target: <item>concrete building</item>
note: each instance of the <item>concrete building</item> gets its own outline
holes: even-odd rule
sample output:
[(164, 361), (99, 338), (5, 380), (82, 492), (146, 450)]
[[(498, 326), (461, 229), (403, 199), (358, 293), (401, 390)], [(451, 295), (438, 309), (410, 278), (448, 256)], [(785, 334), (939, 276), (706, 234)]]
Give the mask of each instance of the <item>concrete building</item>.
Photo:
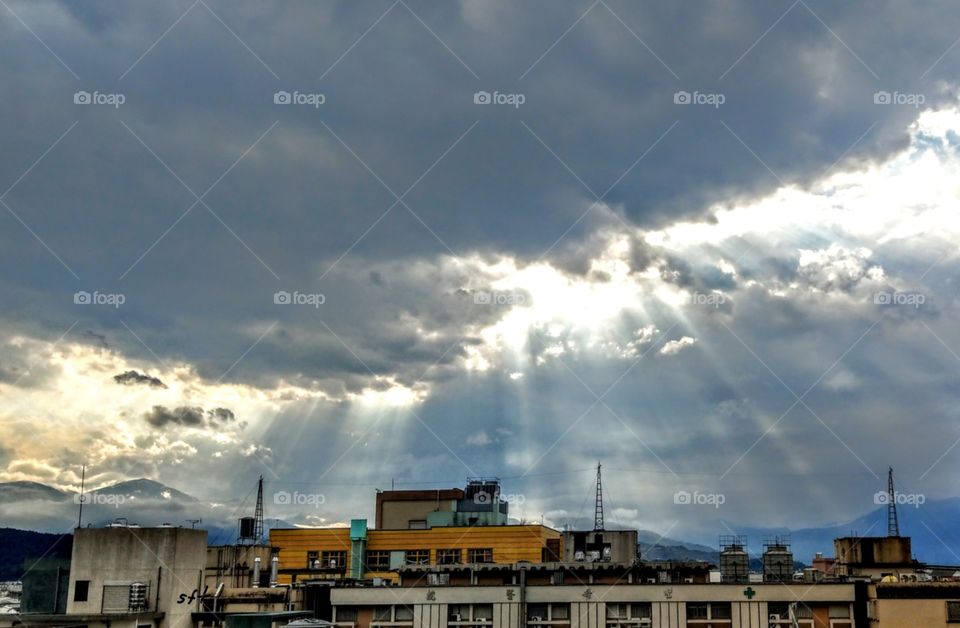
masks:
[(915, 627), (932, 628), (948, 628), (960, 624), (960, 582), (884, 582), (870, 585), (868, 617), (872, 628), (911, 628)]
[(877, 581), (887, 576), (901, 577), (915, 574), (923, 565), (912, 557), (911, 537), (898, 536), (889, 537), (843, 537), (834, 540), (835, 553), (833, 569), (836, 576), (865, 576)]
[(464, 489), (378, 491), (376, 497), (376, 507), (375, 528), (379, 530), (424, 529), (428, 528), (476, 525), (506, 525), (508, 521), (508, 503), (501, 498), (500, 480), (496, 478), (469, 479)]
[(639, 559), (638, 540), (638, 534), (636, 530), (593, 530), (589, 531), (566, 531), (562, 533), (563, 561), (568, 563), (579, 562), (604, 562), (631, 563)]
[(81, 626), (88, 628), (168, 628), (192, 625), (191, 613), (199, 609), (207, 541), (207, 531), (168, 527), (144, 528), (123, 525), (100, 528), (77, 528), (74, 533), (65, 613), (59, 612), (22, 615), (13, 625), (21, 626)]
[(715, 628), (723, 627), (762, 628), (791, 626), (790, 607), (802, 628), (867, 628), (866, 583), (826, 583), (811, 585), (799, 583), (711, 584), (704, 581), (707, 565), (676, 565), (668, 583), (649, 577), (650, 567), (592, 564), (565, 566), (490, 566), (489, 571), (500, 572), (496, 577), (475, 579), (473, 584), (458, 586), (455, 580), (436, 579), (418, 569), (404, 570), (402, 584), (396, 587), (338, 587), (331, 592), (335, 624), (341, 628)]
[(126, 526), (112, 526), (104, 528), (77, 528), (74, 534), (67, 613), (71, 620), (91, 625), (100, 624), (116, 628), (152, 626), (158, 628), (181, 625), (199, 605), (207, 544), (207, 531), (171, 527), (145, 528)]

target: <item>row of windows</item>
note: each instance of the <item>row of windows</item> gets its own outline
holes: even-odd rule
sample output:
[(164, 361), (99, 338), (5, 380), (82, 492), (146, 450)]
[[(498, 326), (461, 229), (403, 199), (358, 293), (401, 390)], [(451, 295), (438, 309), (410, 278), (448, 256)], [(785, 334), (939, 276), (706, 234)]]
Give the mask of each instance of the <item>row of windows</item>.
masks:
[[(691, 602), (686, 604), (687, 619), (693, 626), (729, 626), (732, 619), (731, 604), (727, 602)], [(493, 604), (450, 604), (448, 608), (448, 624), (460, 628), (485, 627), (493, 622)], [(606, 623), (608, 627), (630, 624), (642, 625), (642, 620), (652, 619), (652, 604), (648, 602), (634, 603), (606, 603)], [(526, 621), (529, 628), (548, 628), (545, 624), (567, 624), (570, 619), (570, 605), (566, 603), (532, 604), (527, 605)], [(414, 614), (410, 606), (374, 606), (372, 621), (382, 623), (412, 623)], [(351, 623), (357, 621), (357, 609), (349, 607), (337, 607), (336, 612), (336, 622)], [(771, 618), (775, 616), (788, 619), (788, 603), (770, 603), (768, 607)], [(805, 605), (799, 603), (795, 608), (795, 615), (805, 626), (813, 615), (811, 609)], [(829, 615), (831, 619), (849, 618), (849, 605), (831, 605)], [(948, 602), (948, 616), (951, 620), (960, 616), (960, 602)]]
[(311, 569), (339, 569), (345, 567), (346, 563), (347, 551), (337, 550), (339, 551), (325, 551), (321, 552), (315, 551), (307, 551), (307, 567)]
[[(426, 565), (431, 564), (431, 549), (413, 549), (411, 550), (370, 550), (366, 552), (366, 570), (373, 572), (389, 571), (391, 567), (391, 555), (398, 551), (403, 551), (403, 563), (407, 565)], [(442, 565), (469, 563), (490, 563), (494, 562), (493, 548), (470, 548), (466, 549), (436, 549), (435, 564)], [(325, 569), (342, 568), (346, 566), (347, 551), (307, 551), (307, 567), (311, 569)]]

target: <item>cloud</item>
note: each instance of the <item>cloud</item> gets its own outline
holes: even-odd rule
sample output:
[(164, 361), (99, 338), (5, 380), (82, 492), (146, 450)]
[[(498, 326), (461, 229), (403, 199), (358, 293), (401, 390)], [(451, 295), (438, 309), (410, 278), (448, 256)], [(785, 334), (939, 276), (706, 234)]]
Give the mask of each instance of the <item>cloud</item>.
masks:
[(123, 385), (132, 385), (139, 384), (146, 385), (153, 388), (168, 388), (159, 378), (150, 376), (144, 373), (140, 373), (134, 370), (128, 370), (113, 377), (114, 381)]
[(685, 336), (677, 340), (672, 340), (665, 343), (659, 351), (660, 354), (665, 355), (675, 355), (684, 349), (693, 345), (698, 341), (694, 338), (687, 336)]
[(482, 447), (490, 444), (493, 442), (489, 435), (483, 431), (472, 434), (466, 438), (466, 443), (469, 445), (478, 447)]
[(200, 407), (181, 406), (171, 410), (161, 405), (156, 405), (148, 412), (144, 414), (144, 419), (150, 424), (158, 428), (163, 428), (169, 425), (175, 425), (198, 428), (203, 427), (214, 428), (220, 425), (236, 421), (233, 412), (226, 408), (216, 408), (206, 411)]
[(885, 277), (882, 267), (868, 263), (872, 255), (872, 250), (863, 247), (852, 249), (848, 249), (836, 243), (832, 243), (828, 248), (817, 250), (801, 249), (799, 258), (797, 274), (812, 287), (827, 292), (834, 290), (849, 292), (863, 280), (880, 281)]
[[(858, 3), (799, 3), (790, 9), (757, 0), (688, 6), (611, 0), (588, 11), (573, 1), (411, 3), (392, 9), (357, 47), (352, 45), (387, 9), (367, 3), (303, 4), (279, 12), (210, 0), (210, 11), (192, 11), (132, 68), (161, 25), (177, 22), (183, 6), (16, 1), (11, 7), (78, 73), (84, 86), (119, 86), (128, 98), (120, 111), (72, 104), (71, 74), (14, 21), (0, 22), (3, 84), (20, 96), (0, 100), (5, 145), (0, 164), (13, 220), (0, 234), (0, 333), (0, 438), (11, 450), (3, 478), (42, 478), (69, 487), (84, 460), (105, 475), (162, 476), (168, 484), (245, 494), (251, 482), (237, 468), (293, 482), (340, 479), (346, 485), (322, 520), (347, 521), (385, 481), (511, 473), (537, 512), (561, 512), (582, 501), (583, 487), (564, 482), (603, 458), (620, 471), (610, 490), (645, 505), (637, 525), (668, 521), (669, 496), (689, 473), (717, 478), (739, 459), (724, 488), (740, 513), (796, 521), (814, 512), (848, 513), (875, 490), (872, 471), (895, 461), (918, 478), (954, 438), (956, 319), (958, 122), (954, 105), (960, 56), (948, 53), (958, 31), (947, 1), (872, 6), (869, 21)], [(273, 92), (314, 86), (322, 60), (324, 108), (274, 105)], [(527, 97), (522, 109), (473, 105), (474, 91), (510, 87)], [(925, 420), (908, 458), (889, 440), (907, 416)], [(893, 295), (921, 289), (931, 298), (920, 307), (874, 303), (872, 293), (881, 288)], [(925, 107), (875, 104), (875, 91), (922, 90)], [(949, 495), (957, 461), (947, 454), (923, 488)], [(76, 304), (77, 290), (124, 293), (122, 309)], [(722, 108), (675, 104), (677, 91), (724, 94)], [(113, 374), (131, 371), (167, 385), (103, 386)], [(274, 302), (277, 291), (326, 297), (314, 306)], [(830, 467), (850, 480), (810, 481), (813, 470)], [(788, 474), (795, 491), (779, 490), (769, 469)], [(462, 447), (485, 433), (503, 447)], [(696, 340), (696, 359), (667, 358)], [(895, 35), (877, 37), (876, 22), (897, 25)], [(459, 60), (424, 29), (425, 23), (456, 51)], [(240, 50), (231, 29), (263, 62)], [(816, 384), (800, 407), (792, 396)], [(201, 208), (184, 186), (206, 194)], [(327, 475), (327, 462), (352, 454)]]
[(162, 428), (170, 424), (192, 427), (198, 427), (205, 424), (205, 416), (203, 408), (182, 406), (172, 410), (160, 405), (157, 405), (144, 415), (145, 420), (153, 426)]

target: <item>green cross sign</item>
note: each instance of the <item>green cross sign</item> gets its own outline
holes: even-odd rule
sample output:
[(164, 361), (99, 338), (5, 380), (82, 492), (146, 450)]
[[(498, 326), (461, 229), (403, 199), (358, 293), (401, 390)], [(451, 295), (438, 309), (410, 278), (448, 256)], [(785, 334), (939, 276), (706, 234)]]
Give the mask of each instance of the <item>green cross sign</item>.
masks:
[(756, 595), (756, 591), (751, 588), (753, 587), (747, 587), (744, 591), (743, 593), (747, 598), (752, 600), (752, 598)]

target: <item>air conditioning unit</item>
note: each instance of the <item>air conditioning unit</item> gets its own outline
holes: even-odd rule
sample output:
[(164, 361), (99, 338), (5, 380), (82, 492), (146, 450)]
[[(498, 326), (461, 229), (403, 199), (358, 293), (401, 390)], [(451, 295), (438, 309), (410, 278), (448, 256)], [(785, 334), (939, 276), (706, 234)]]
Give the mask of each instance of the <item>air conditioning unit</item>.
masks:
[(461, 622), (462, 620), (462, 616), (460, 613), (456, 613), (451, 616), (453, 622)]
[(657, 579), (655, 578), (647, 578), (647, 583), (650, 584), (655, 584), (657, 583)]
[(330, 568), (336, 568), (337, 566), (337, 560), (335, 559), (330, 559), (328, 564)]
[(575, 561), (580, 562), (584, 561), (585, 559), (585, 552), (581, 551), (577, 551), (576, 553), (575, 551), (574, 557)]
[(684, 583), (691, 584), (693, 584), (694, 580), (692, 577), (687, 577), (685, 578), (684, 579)]
[(532, 622), (539, 622), (543, 621), (541, 616), (534, 616), (530, 618)]

